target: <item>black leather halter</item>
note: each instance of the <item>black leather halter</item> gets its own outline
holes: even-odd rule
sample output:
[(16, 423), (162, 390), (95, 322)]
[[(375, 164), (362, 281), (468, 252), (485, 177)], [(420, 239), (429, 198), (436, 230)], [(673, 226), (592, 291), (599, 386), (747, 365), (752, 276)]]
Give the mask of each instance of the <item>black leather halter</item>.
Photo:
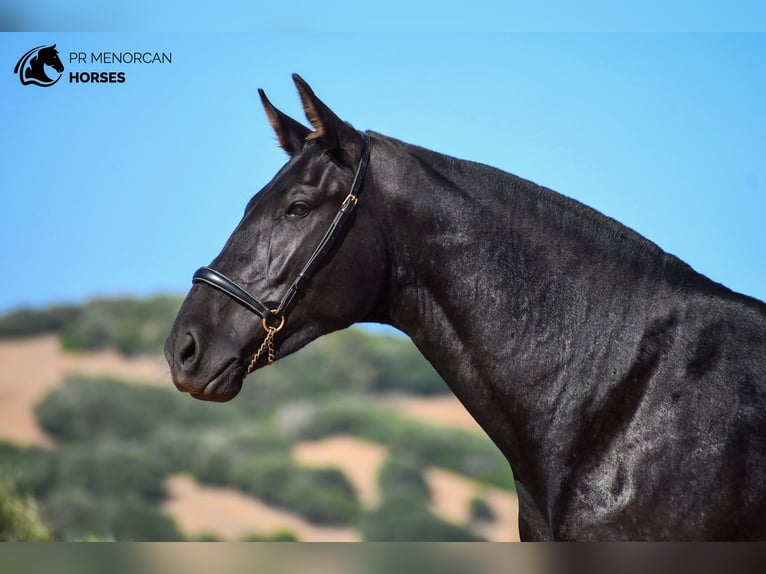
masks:
[(308, 260), (276, 308), (269, 307), (223, 274), (209, 267), (202, 267), (193, 274), (193, 283), (203, 283), (221, 291), (261, 318), (264, 330), (268, 332), (280, 329), (283, 325), (292, 302), (297, 293), (303, 289), (339, 239), (346, 223), (357, 205), (362, 188), (369, 160), (370, 148), (369, 135), (361, 132), (362, 140), (361, 156), (350, 191), (342, 203), (333, 221)]

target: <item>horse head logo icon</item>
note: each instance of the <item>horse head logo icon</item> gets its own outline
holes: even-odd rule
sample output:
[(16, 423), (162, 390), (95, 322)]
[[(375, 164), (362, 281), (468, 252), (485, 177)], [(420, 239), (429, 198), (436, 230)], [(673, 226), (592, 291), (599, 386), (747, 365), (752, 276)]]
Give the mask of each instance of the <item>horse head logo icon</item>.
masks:
[[(14, 74), (18, 74), (21, 85), (35, 85), (45, 87), (51, 86), (59, 81), (64, 70), (64, 67), (59, 57), (55, 44), (48, 46), (39, 46), (30, 50), (20, 58), (14, 69)], [(46, 66), (53, 68), (59, 75), (54, 79), (50, 78), (46, 70)]]

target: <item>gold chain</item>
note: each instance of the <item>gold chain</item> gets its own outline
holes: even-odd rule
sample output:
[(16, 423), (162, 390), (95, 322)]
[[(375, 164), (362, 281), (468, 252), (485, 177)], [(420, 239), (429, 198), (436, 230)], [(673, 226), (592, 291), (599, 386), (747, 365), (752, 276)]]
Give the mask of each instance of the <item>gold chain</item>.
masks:
[(279, 329), (271, 327), (267, 329), (266, 337), (257, 351), (254, 355), (243, 378), (251, 374), (255, 367), (258, 360), (261, 358), (265, 351), (268, 351), (267, 356), (267, 366), (273, 363), (275, 359), (275, 354), (273, 342), (274, 336)]
[(253, 372), (257, 362), (267, 350), (267, 361), (266, 366), (271, 365), (275, 360), (275, 353), (273, 340), (275, 336), (283, 327), (286, 319), (284, 314), (279, 314), (278, 309), (272, 309), (271, 313), (279, 319), (279, 323), (276, 327), (268, 326), (266, 316), (262, 320), (262, 327), (266, 333), (266, 337), (253, 357), (243, 377), (243, 379)]

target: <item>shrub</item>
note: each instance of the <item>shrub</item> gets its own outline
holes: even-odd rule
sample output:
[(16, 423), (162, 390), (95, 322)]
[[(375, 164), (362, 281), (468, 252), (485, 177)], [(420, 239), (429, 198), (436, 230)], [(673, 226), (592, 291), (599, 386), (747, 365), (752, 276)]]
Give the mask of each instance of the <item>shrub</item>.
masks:
[(353, 522), (360, 508), (354, 490), (346, 478), (340, 471), (333, 469), (308, 469), (296, 465), (287, 453), (278, 453), (274, 452), (241, 460), (233, 465), (230, 472), (231, 485), (265, 501), (291, 510), (318, 524), (347, 524)]
[(396, 391), (427, 395), (448, 393), (449, 389), (430, 364), (420, 353), (408, 338), (401, 336), (372, 335), (359, 329), (349, 329), (337, 333), (321, 341), (320, 345), (326, 360), (331, 364), (336, 372), (333, 379), (358, 390), (370, 392), (385, 392)]
[(110, 515), (108, 501), (96, 498), (81, 486), (61, 486), (41, 501), (41, 511), (53, 528), (57, 539), (62, 540), (77, 540), (93, 535), (109, 539), (113, 538), (110, 526)]
[(136, 440), (143, 439), (172, 409), (173, 397), (162, 389), (146, 386), (129, 384), (107, 379), (72, 378), (46, 396), (36, 409), (37, 418), (42, 427), (53, 437), (62, 441), (90, 441), (110, 438)]
[(3, 474), (0, 474), (0, 541), (48, 541), (52, 539), (52, 534), (49, 528), (41, 521), (35, 501), (30, 497), (25, 497), (19, 494), (12, 481)]
[(337, 488), (330, 488), (321, 485), (322, 474), (333, 473), (338, 481), (345, 478), (340, 471), (329, 469), (320, 470), (314, 469), (303, 469), (305, 471), (293, 477), (285, 487), (282, 496), (281, 505), (302, 515), (310, 521), (318, 524), (335, 525), (350, 524), (354, 522), (359, 512), (359, 505), (354, 494), (347, 494), (351, 487)]
[(40, 310), (26, 308), (17, 310), (0, 317), (0, 338), (30, 336), (45, 333), (59, 333), (63, 348), (71, 350), (97, 350), (110, 347), (128, 355), (160, 352), (181, 303), (181, 299), (177, 297), (158, 296), (146, 299), (123, 298), (107, 299), (96, 299), (82, 305), (58, 306)]
[(57, 457), (55, 451), (33, 447), (22, 448), (6, 443), (0, 443), (0, 477), (3, 473), (15, 483), (15, 487), (21, 494), (30, 495), (37, 498), (43, 495), (55, 486), (58, 481)]
[(0, 338), (23, 337), (32, 336), (47, 333), (54, 333), (59, 332), (67, 325), (73, 322), (80, 313), (80, 308), (75, 306), (55, 306), (44, 310), (38, 310), (27, 308), (16, 310), (6, 314), (0, 318)]
[(189, 469), (202, 481), (214, 485), (231, 485), (236, 483), (232, 476), (232, 470), (243, 460), (255, 458), (266, 461), (273, 460), (283, 461), (292, 466), (288, 451), (289, 445), (271, 426), (261, 423), (244, 423), (217, 428), (212, 428), (197, 434), (197, 444), (192, 447)]
[(360, 530), (365, 541), (475, 541), (482, 539), (468, 529), (445, 521), (433, 515), (428, 508), (431, 494), (427, 483), (422, 476), (421, 464), (411, 457), (398, 458), (394, 456), (388, 459), (381, 470), (379, 480), (383, 501), (379, 508), (362, 516), (360, 522)]
[(494, 521), (496, 517), (495, 513), (485, 499), (478, 497), (473, 497), (470, 502), (470, 514), (471, 520), (478, 521)]
[(12, 443), (0, 440), (0, 465), (7, 463), (12, 463), (19, 459), (21, 454), (22, 449), (18, 446)]
[(110, 442), (93, 445), (70, 447), (61, 450), (58, 456), (58, 480), (63, 484), (75, 487), (80, 487), (94, 497), (105, 497), (120, 498), (126, 493), (130, 493), (149, 503), (158, 503), (165, 497), (164, 472), (151, 458), (147, 457), (139, 448), (117, 443)]
[(110, 526), (115, 538), (122, 541), (180, 541), (184, 539), (173, 520), (168, 516), (164, 514), (155, 506), (150, 505), (142, 500), (131, 500), (127, 498), (123, 498), (114, 505), (110, 519)]
[(156, 352), (160, 352), (180, 306), (180, 298), (160, 296), (144, 300), (128, 298), (94, 300), (79, 308), (79, 313), (70, 321), (63, 325), (60, 334), (63, 348), (73, 350), (95, 350), (112, 347), (127, 355)]
[[(85, 442), (109, 439), (140, 441), (161, 428), (173, 426), (197, 430), (213, 425), (224, 424), (231, 420), (232, 412), (193, 400), (169, 388), (127, 383), (107, 378), (74, 377), (66, 380), (64, 384), (46, 396), (36, 407), (37, 420), (45, 430), (57, 440), (66, 442), (78, 441)], [(233, 409), (235, 415), (240, 411)]]
[(263, 535), (255, 533), (248, 533), (239, 540), (245, 542), (296, 542), (300, 540), (294, 533), (284, 530), (279, 530), (269, 535)]
[(392, 457), (388, 459), (381, 469), (378, 479), (382, 497), (386, 499), (404, 496), (417, 501), (425, 506), (431, 501), (431, 490), (422, 474), (422, 465), (409, 455), (402, 458)]
[(110, 540), (137, 541), (176, 541), (184, 539), (171, 519), (162, 513), (156, 507), (133, 495), (107, 497), (94, 495), (81, 486), (74, 485), (59, 488), (43, 501), (43, 509), (54, 528), (57, 538), (65, 540), (81, 540), (93, 537)]
[(166, 475), (187, 471), (193, 466), (201, 439), (202, 433), (194, 431), (173, 425), (164, 425), (152, 434), (151, 439), (146, 445), (146, 455), (152, 458), (161, 468)]
[(359, 329), (351, 328), (322, 338), (312, 343), (300, 352), (280, 360), (272, 368), (258, 372), (256, 384), (245, 385), (239, 399), (255, 407), (272, 406), (289, 401), (333, 394), (402, 392), (416, 394), (431, 394), (448, 393), (449, 389), (432, 367), (421, 355), (410, 340), (405, 337), (373, 335)]
[(360, 530), (365, 541), (411, 541), (415, 542), (440, 541), (448, 542), (471, 541), (479, 541), (483, 539), (466, 528), (449, 523), (431, 514), (426, 507), (418, 501), (406, 496), (396, 496), (384, 500), (380, 507), (372, 512), (364, 514), (360, 522)]
[(283, 496), (284, 489), (293, 476), (293, 472), (296, 466), (287, 453), (270, 453), (262, 456), (251, 457), (238, 461), (232, 465), (231, 475), (232, 485), (261, 498), (269, 502), (280, 502)]
[(472, 478), (476, 480), (510, 490), (514, 490), (514, 483), (508, 462), (488, 438), (458, 430), (441, 428), (419, 423), (400, 415), (393, 410), (370, 405), (359, 400), (334, 401), (319, 405), (310, 424), (305, 425), (301, 432), (302, 439), (315, 439), (337, 434), (348, 434), (389, 445), (400, 456), (409, 456)]
[(221, 542), (222, 540), (217, 534), (210, 532), (203, 532), (187, 541), (194, 542)]

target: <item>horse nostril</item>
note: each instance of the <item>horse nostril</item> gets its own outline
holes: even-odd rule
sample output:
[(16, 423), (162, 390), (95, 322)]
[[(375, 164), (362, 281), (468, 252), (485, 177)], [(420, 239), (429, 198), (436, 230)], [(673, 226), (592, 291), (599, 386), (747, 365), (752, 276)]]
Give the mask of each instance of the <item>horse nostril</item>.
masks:
[(197, 345), (195, 337), (190, 333), (187, 332), (179, 352), (180, 365), (187, 371), (193, 364), (197, 353)]

